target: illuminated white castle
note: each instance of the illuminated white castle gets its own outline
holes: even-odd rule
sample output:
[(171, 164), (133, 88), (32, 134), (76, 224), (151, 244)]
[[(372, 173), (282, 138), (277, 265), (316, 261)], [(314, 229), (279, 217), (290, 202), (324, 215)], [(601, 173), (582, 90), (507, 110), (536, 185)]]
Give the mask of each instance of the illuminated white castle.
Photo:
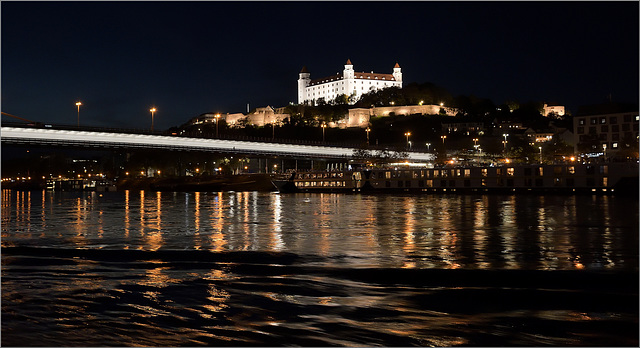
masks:
[(349, 96), (350, 104), (354, 103), (359, 99), (361, 95), (373, 90), (381, 89), (389, 87), (397, 87), (402, 88), (402, 75), (400, 65), (396, 63), (391, 74), (355, 72), (351, 61), (347, 59), (343, 72), (332, 76), (314, 80), (310, 80), (310, 74), (305, 65), (299, 73), (298, 86), (298, 104), (317, 104), (319, 99), (323, 99), (327, 103), (339, 96), (344, 95)]

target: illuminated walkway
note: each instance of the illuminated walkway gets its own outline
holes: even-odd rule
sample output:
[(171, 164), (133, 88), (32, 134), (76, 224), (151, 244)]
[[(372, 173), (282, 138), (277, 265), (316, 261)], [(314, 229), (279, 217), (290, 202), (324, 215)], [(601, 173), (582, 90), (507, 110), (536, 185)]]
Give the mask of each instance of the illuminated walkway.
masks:
[[(322, 158), (337, 158), (348, 159), (353, 156), (355, 148), (341, 147), (300, 145), (227, 140), (154, 135), (115, 133), (50, 129), (34, 128), (1, 127), (1, 143), (52, 145), (72, 145), (86, 147), (111, 148), (144, 148), (217, 152), (262, 155), (273, 155), (297, 157)], [(414, 161), (426, 161), (433, 160), (433, 155), (428, 153), (410, 152), (409, 158)]]

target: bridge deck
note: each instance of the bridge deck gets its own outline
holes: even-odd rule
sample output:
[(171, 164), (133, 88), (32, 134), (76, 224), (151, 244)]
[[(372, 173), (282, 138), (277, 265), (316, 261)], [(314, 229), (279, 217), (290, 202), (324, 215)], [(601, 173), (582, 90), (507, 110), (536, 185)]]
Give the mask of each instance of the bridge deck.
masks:
[[(110, 148), (145, 148), (208, 151), (215, 152), (252, 154), (259, 155), (274, 155), (319, 158), (338, 158), (347, 159), (353, 156), (355, 148), (285, 144), (214, 139), (195, 138), (155, 135), (115, 133), (34, 128), (2, 127), (0, 135), (2, 143), (37, 144), (96, 146)], [(412, 161), (426, 161), (433, 160), (433, 155), (428, 153), (410, 152), (409, 156)]]

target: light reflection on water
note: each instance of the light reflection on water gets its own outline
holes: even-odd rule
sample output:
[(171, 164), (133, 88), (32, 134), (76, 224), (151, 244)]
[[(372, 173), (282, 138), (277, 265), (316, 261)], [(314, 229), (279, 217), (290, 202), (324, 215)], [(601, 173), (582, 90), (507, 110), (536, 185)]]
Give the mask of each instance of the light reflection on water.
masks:
[(2, 346), (328, 346), (333, 345), (356, 346), (637, 346), (638, 340), (638, 200), (604, 196), (394, 195), (287, 194), (248, 192), (186, 193), (131, 191), (113, 193), (25, 192), (2, 190)]
[(132, 191), (106, 193), (38, 192), (2, 190), (2, 245), (36, 245), (56, 247), (156, 250), (267, 251), (327, 257), (332, 266), (365, 267), (517, 269), (578, 269), (593, 267), (630, 267), (637, 264), (638, 234), (630, 232), (638, 230), (638, 200), (606, 196), (395, 195), (285, 194), (251, 192), (179, 193)]

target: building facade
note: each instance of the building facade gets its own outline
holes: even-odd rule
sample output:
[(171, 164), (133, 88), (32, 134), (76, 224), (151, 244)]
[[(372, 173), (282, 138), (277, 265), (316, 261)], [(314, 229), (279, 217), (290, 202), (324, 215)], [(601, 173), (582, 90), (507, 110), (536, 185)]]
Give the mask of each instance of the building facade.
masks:
[(225, 119), (228, 125), (232, 127), (243, 127), (248, 124), (249, 124), (261, 127), (270, 124), (281, 124), (291, 116), (288, 114), (284, 113), (284, 108), (275, 108), (271, 106), (256, 108), (254, 112), (245, 115), (241, 113), (233, 114), (228, 114)]
[(564, 106), (556, 105), (552, 105), (544, 104), (543, 107), (542, 116), (549, 117), (561, 117), (565, 115), (565, 108)]
[(628, 112), (604, 114), (578, 116), (574, 117), (574, 134), (577, 138), (574, 147), (575, 152), (578, 153), (578, 143), (588, 142), (590, 137), (597, 137), (599, 144), (597, 151), (607, 152), (615, 152), (619, 149), (623, 139), (637, 139), (639, 134), (638, 128), (639, 122), (639, 114), (636, 110), (635, 112)]
[(397, 87), (402, 88), (402, 74), (400, 66), (396, 63), (391, 74), (355, 72), (351, 61), (347, 59), (343, 72), (332, 76), (311, 80), (309, 71), (304, 66), (299, 74), (298, 85), (298, 104), (306, 104), (317, 105), (318, 101), (322, 98), (326, 103), (342, 95), (346, 95), (350, 97), (350, 105), (356, 102), (360, 96), (370, 91), (390, 87)]

